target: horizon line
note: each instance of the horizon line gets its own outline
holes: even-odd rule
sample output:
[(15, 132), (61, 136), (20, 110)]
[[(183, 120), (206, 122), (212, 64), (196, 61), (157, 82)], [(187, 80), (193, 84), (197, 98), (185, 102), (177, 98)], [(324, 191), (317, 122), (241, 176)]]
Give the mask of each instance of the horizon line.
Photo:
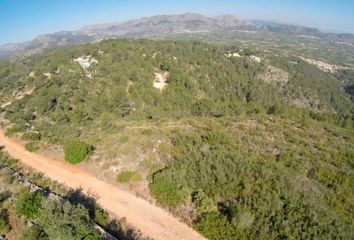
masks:
[(32, 41), (40, 36), (44, 35), (48, 35), (63, 32), (75, 32), (87, 27), (101, 25), (105, 25), (122, 23), (134, 20), (138, 20), (144, 18), (148, 18), (160, 16), (176, 16), (190, 14), (194, 14), (206, 17), (212, 18), (220, 16), (228, 15), (232, 15), (240, 18), (240, 20), (258, 21), (262, 21), (266, 23), (271, 23), (291, 26), (298, 27), (302, 27), (316, 29), (326, 34), (354, 34), (354, 31), (344, 31), (337, 29), (326, 29), (297, 23), (282, 21), (275, 19), (250, 18), (246, 18), (234, 13), (212, 14), (205, 14), (194, 12), (187, 11), (187, 12), (171, 14), (159, 14), (149, 15), (132, 18), (128, 18), (121, 21), (101, 22), (89, 24), (89, 23), (77, 28), (69, 30), (69, 29), (65, 30), (65, 29), (61, 30), (36, 34), (33, 38), (25, 40), (13, 42), (1, 43), (0, 41), (0, 46), (19, 44), (28, 42)]

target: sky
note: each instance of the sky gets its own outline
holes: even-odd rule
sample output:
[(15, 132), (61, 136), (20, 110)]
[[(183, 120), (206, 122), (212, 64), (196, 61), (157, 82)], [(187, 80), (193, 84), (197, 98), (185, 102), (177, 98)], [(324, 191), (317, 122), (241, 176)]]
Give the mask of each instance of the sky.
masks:
[(51, 33), (63, 30), (74, 30), (90, 24), (105, 23), (129, 20), (129, 19), (162, 14), (179, 14), (187, 12), (192, 12), (212, 16), (224, 14), (234, 14), (246, 19), (270, 20), (285, 23), (313, 27), (329, 32), (347, 32), (354, 33), (354, 0), (203, 0), (130, 0), (126, 1), (116, 0), (0, 0), (0, 44), (19, 42), (30, 40), (40, 34)]

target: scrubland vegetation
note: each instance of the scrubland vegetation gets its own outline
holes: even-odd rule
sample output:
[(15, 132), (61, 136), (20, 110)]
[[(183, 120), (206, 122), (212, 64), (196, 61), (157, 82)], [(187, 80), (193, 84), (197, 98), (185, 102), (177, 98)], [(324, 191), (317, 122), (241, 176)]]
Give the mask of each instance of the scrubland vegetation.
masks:
[(120, 172), (117, 176), (117, 181), (121, 183), (123, 183), (131, 181), (139, 181), (141, 179), (141, 175), (140, 177), (139, 173), (131, 171), (124, 171)]
[(82, 141), (76, 140), (72, 140), (65, 143), (64, 148), (65, 160), (70, 163), (73, 164), (79, 163), (84, 160), (87, 155), (91, 152), (91, 148), (93, 148), (88, 144)]
[[(287, 123), (280, 119), (264, 117), (256, 120), (254, 126), (243, 125), (248, 131), (237, 130), (233, 123), (214, 125), (191, 132), (176, 133), (172, 139), (171, 160), (165, 168), (155, 173), (150, 188), (160, 203), (173, 207), (190, 201), (194, 204), (197, 214), (195, 228), (211, 239), (261, 239), (268, 238), (319, 239), (350, 238), (353, 234), (353, 164), (353, 135), (347, 134), (341, 129), (336, 129), (336, 133), (345, 135), (329, 136), (319, 123), (308, 123), (312, 128), (302, 126), (300, 122)], [(320, 138), (324, 136), (330, 137), (331, 146), (324, 143)], [(273, 143), (260, 147), (264, 140), (259, 138), (267, 138)], [(294, 128), (288, 132), (280, 128), (288, 129)]]
[(37, 240), (38, 239), (82, 239), (88, 240), (101, 239), (106, 239), (108, 234), (112, 234), (120, 239), (140, 239), (139, 233), (132, 229), (123, 221), (112, 220), (109, 216), (107, 212), (99, 207), (91, 196), (86, 196), (79, 190), (69, 189), (38, 174), (21, 168), (17, 163), (17, 161), (9, 157), (1, 150), (0, 155), (0, 236), (6, 236), (10, 239)]
[[(326, 73), (294, 56), (277, 56), (236, 46), (214, 45), (188, 41), (108, 40), (102, 42), (59, 49), (44, 54), (16, 60), (1, 60), (0, 65), (0, 86), (3, 102), (13, 100), (12, 104), (3, 108), (3, 117), (12, 123), (5, 133), (9, 136), (22, 136), (28, 150), (36, 151), (44, 142), (63, 146), (66, 161), (73, 164), (81, 162), (98, 168), (100, 158), (93, 160), (97, 153), (111, 159), (129, 152), (131, 157), (122, 159), (120, 168), (114, 170), (115, 180), (120, 183), (146, 184), (147, 189), (160, 206), (168, 208), (175, 214), (191, 223), (195, 229), (210, 239), (351, 239), (354, 235), (354, 164), (353, 95), (350, 87), (354, 84), (351, 69), (334, 74)], [(23, 233), (50, 236), (54, 231), (63, 232), (62, 223), (73, 220), (77, 230), (71, 239), (87, 237), (92, 240), (96, 236), (88, 220), (92, 216), (85, 208), (63, 202), (41, 200), (40, 209), (35, 208), (40, 198), (31, 194), (25, 198), (20, 196), (18, 205), (24, 199), (31, 204), (19, 209), (18, 214), (38, 220), (38, 224)], [(268, 70), (268, 65), (278, 68), (290, 75), (288, 81), (267, 82), (261, 79)], [(169, 71), (166, 88), (161, 91), (153, 87), (154, 72)], [(90, 55), (98, 61), (85, 70), (72, 60), (75, 58)], [(32, 94), (15, 101), (13, 95), (27, 88), (35, 88)], [(50, 214), (53, 210), (61, 212), (57, 226), (49, 226), (53, 220)], [(6, 233), (6, 211), (0, 217), (0, 230)], [(97, 211), (97, 223), (106, 223), (104, 212)], [(248, 57), (253, 54), (258, 55), (263, 61), (257, 64)], [(239, 52), (241, 57), (229, 58), (224, 55), (228, 52)], [(44, 76), (48, 71), (52, 73), (51, 80)], [(85, 71), (89, 71), (93, 78), (88, 78)], [(29, 77), (30, 72), (34, 72), (35, 77)], [(75, 217), (68, 212), (75, 211)]]

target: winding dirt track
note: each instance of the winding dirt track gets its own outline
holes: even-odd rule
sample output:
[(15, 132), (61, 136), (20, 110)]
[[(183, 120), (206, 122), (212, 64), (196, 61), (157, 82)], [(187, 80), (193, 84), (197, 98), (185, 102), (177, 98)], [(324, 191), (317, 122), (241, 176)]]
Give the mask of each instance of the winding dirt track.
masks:
[(97, 198), (98, 203), (113, 214), (119, 217), (125, 217), (128, 223), (140, 230), (143, 234), (157, 240), (170, 240), (174, 239), (181, 240), (199, 240), (204, 238), (185, 224), (179, 221), (164, 210), (151, 204), (147, 201), (137, 197), (114, 186), (100, 180), (76, 166), (72, 166), (43, 155), (26, 151), (22, 144), (14, 140), (5, 137), (3, 130), (0, 129), (0, 144), (4, 146), (7, 152), (14, 158), (18, 159), (24, 164), (35, 170), (45, 174), (49, 178), (57, 181), (71, 188), (80, 188), (87, 193), (94, 194)]

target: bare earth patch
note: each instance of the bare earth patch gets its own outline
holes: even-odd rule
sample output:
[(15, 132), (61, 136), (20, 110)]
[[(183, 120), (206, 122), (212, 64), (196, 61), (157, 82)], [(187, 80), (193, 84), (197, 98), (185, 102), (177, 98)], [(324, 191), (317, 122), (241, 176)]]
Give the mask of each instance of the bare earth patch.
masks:
[[(19, 100), (23, 98), (23, 97), (27, 95), (31, 95), (35, 89), (34, 86), (33, 88), (29, 88), (24, 90), (25, 91), (20, 92), (15, 95), (15, 100)], [(4, 108), (12, 104), (13, 101), (9, 101), (4, 103), (1, 105), (1, 108)]]
[(97, 63), (99, 62), (90, 55), (86, 56), (79, 57), (73, 60), (73, 61), (78, 63), (85, 71), (86, 72), (86, 76), (91, 79), (93, 75), (94, 71), (93, 71), (89, 69), (91, 65), (95, 64), (99, 64)]
[(300, 56), (301, 59), (306, 62), (315, 66), (321, 70), (325, 72), (335, 73), (336, 72), (339, 70), (343, 69), (347, 69), (349, 68), (337, 65), (324, 62), (317, 60), (307, 58), (303, 57)]
[(272, 66), (268, 66), (267, 70), (259, 76), (262, 80), (268, 83), (287, 83), (289, 80), (289, 73), (279, 68)]
[(169, 77), (169, 72), (165, 71), (163, 72), (159, 71), (154, 73), (155, 75), (155, 80), (154, 78), (153, 86), (161, 91), (166, 88), (167, 84), (168, 85), (167, 81), (168, 75)]

